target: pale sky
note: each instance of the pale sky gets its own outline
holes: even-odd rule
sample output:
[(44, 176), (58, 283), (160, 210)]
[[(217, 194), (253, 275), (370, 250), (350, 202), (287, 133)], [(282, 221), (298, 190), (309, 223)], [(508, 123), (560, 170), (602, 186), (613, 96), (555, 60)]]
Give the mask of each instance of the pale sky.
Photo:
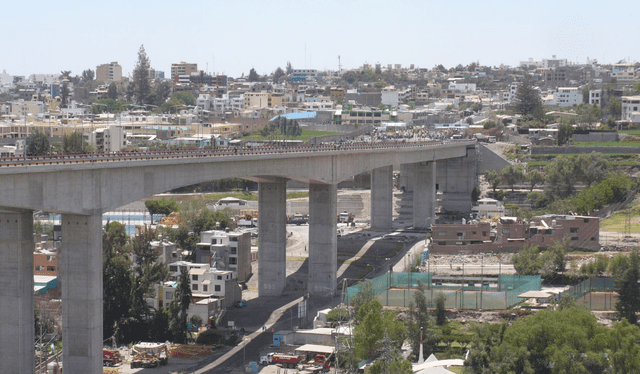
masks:
[(338, 54), (345, 69), (356, 68), (366, 62), (431, 68), (439, 63), (447, 67), (479, 61), (483, 65), (515, 65), (531, 57), (538, 60), (555, 56), (584, 64), (587, 57), (606, 63), (614, 63), (622, 59), (637, 61), (640, 44), (640, 24), (634, 15), (638, 8), (636, 1), (499, 1), (430, 1), (374, 0), (364, 1), (334, 0), (256, 1), (227, 0), (223, 1), (144, 1), (140, 0), (82, 1), (6, 1), (0, 8), (0, 32), (2, 36), (0, 70), (12, 75), (29, 75), (35, 73), (58, 73), (62, 70), (71, 70), (73, 76), (101, 64), (116, 61), (122, 65), (124, 75), (129, 75), (135, 66), (138, 49), (143, 45), (154, 69), (164, 71), (168, 78), (171, 63), (182, 62), (197, 63), (200, 70), (237, 77), (254, 67), (259, 74), (269, 73), (291, 61), (293, 68), (338, 69)]

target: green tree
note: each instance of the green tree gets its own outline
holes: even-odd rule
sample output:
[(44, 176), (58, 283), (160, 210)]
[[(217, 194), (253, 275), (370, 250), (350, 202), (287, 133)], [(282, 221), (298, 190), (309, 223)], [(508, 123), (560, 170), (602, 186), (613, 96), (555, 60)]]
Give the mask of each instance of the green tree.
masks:
[(107, 338), (115, 335), (119, 335), (119, 341), (129, 339), (117, 333), (120, 326), (127, 317), (131, 306), (130, 292), (132, 285), (132, 278), (131, 263), (128, 256), (128, 250), (126, 246), (128, 241), (125, 226), (117, 222), (107, 222), (103, 231), (103, 336)]
[(156, 231), (152, 229), (145, 228), (140, 234), (135, 236), (132, 241), (132, 254), (134, 257), (134, 273), (133, 286), (131, 290), (131, 298), (132, 316), (139, 320), (145, 320), (150, 314), (150, 310), (145, 298), (154, 296), (153, 284), (166, 280), (168, 271), (164, 263), (158, 261), (159, 253), (151, 246), (151, 242), (157, 238)]
[(360, 308), (364, 305), (376, 299), (375, 298), (375, 293), (373, 289), (373, 285), (370, 280), (366, 280), (359, 283), (358, 286), (358, 292), (354, 296), (350, 298), (349, 303), (353, 311), (354, 316), (356, 317), (356, 322), (359, 315)]
[(70, 93), (70, 90), (67, 81), (63, 81), (62, 86), (60, 91), (61, 97), (60, 95), (61, 103), (62, 104), (60, 104), (62, 108), (66, 108), (67, 106), (68, 101)]
[(610, 168), (610, 164), (607, 158), (601, 153), (592, 152), (589, 154), (580, 154), (577, 161), (579, 168), (580, 177), (588, 186), (606, 179), (609, 173)]
[(381, 305), (377, 300), (373, 300), (362, 306), (359, 311), (358, 316), (359, 323), (354, 327), (354, 341), (356, 357), (360, 360), (365, 359), (373, 359), (378, 356), (380, 346), (379, 341), (384, 338), (385, 330), (392, 342), (391, 344), (398, 349), (405, 337), (405, 328), (403, 324), (396, 319), (397, 313), (394, 311), (383, 311)]
[(501, 175), (496, 171), (494, 170), (490, 170), (486, 172), (485, 173), (485, 178), (492, 188), (494, 193), (495, 193), (497, 188), (500, 184), (502, 179)]
[(116, 82), (111, 82), (108, 87), (107, 92), (107, 98), (114, 100), (117, 100), (118, 93), (117, 86), (115, 83)]
[(526, 74), (523, 80), (518, 87), (516, 94), (515, 101), (518, 112), (526, 116), (533, 113), (537, 109), (541, 107), (541, 103), (540, 96), (538, 89), (533, 86), (533, 78), (530, 74)]
[(436, 324), (440, 326), (444, 325), (446, 322), (446, 307), (445, 309), (446, 296), (441, 292), (439, 292), (436, 297)]
[(259, 76), (254, 68), (251, 68), (250, 73), (249, 71), (248, 81), (251, 82), (256, 82), (259, 80)]
[(570, 124), (564, 123), (562, 123), (559, 127), (558, 129), (557, 142), (559, 146), (566, 144), (573, 134), (573, 128)]
[(530, 185), (530, 193), (534, 189), (536, 185), (538, 185), (543, 182), (544, 182), (545, 178), (544, 175), (537, 170), (536, 171), (535, 169), (528, 172), (525, 178)]
[(607, 107), (607, 110), (608, 114), (616, 120), (619, 120), (621, 117), (621, 100), (615, 97), (611, 97), (613, 98), (609, 99), (609, 103)]
[(91, 82), (94, 80), (95, 74), (94, 70), (90, 69), (87, 69), (82, 72), (82, 82), (86, 84), (87, 83)]
[(36, 156), (46, 154), (50, 152), (49, 136), (40, 130), (35, 130), (37, 131), (31, 133), (27, 139), (27, 156)]
[(414, 293), (414, 297), (409, 306), (409, 312), (405, 321), (407, 332), (407, 336), (417, 360), (419, 353), (420, 343), (422, 340), (424, 353), (426, 357), (433, 352), (438, 341), (438, 338), (435, 333), (433, 326), (433, 321), (429, 313), (427, 301), (425, 294), (425, 287), (419, 280), (418, 285), (418, 291)]
[(617, 311), (620, 319), (624, 318), (630, 323), (635, 325), (637, 322), (637, 313), (640, 309), (640, 256), (637, 249), (633, 249), (629, 256), (628, 266), (620, 273), (616, 273), (616, 288), (619, 295), (618, 299), (615, 305)]
[(541, 266), (539, 259), (539, 250), (538, 246), (532, 245), (525, 245), (518, 253), (513, 256), (512, 261), (517, 274), (520, 275), (535, 275), (539, 274)]
[(273, 74), (273, 81), (274, 83), (278, 83), (279, 82), (281, 78), (285, 76), (285, 72), (279, 67), (278, 67)]
[(578, 163), (578, 158), (574, 155), (560, 155), (554, 159), (554, 161), (547, 165), (544, 169), (546, 177), (547, 187), (548, 192), (555, 197), (566, 197), (572, 194), (575, 190), (575, 185), (580, 176), (580, 166)]
[(170, 327), (170, 321), (171, 317), (170, 312), (167, 308), (161, 307), (155, 311), (152, 319), (149, 324), (149, 338), (151, 341), (158, 342), (173, 341), (174, 339)]
[(524, 175), (523, 169), (521, 165), (515, 165), (511, 164), (504, 168), (501, 172), (507, 183), (510, 187), (513, 192), (514, 190), (514, 185), (518, 182), (523, 179)]
[(63, 136), (63, 145), (62, 145), (64, 153), (84, 153), (87, 148), (84, 141), (81, 132), (74, 132)]
[(180, 92), (176, 92), (172, 95), (172, 99), (174, 99), (180, 101), (185, 105), (190, 106), (192, 106), (196, 104), (196, 100), (191, 92), (183, 91), (178, 91)]
[(136, 103), (140, 105), (145, 104), (147, 98), (151, 92), (150, 77), (149, 79), (150, 62), (143, 45), (141, 45), (138, 54), (138, 58), (133, 73), (132, 81), (129, 86), (133, 85), (131, 89), (133, 97)]
[(157, 214), (168, 216), (170, 213), (178, 211), (178, 205), (175, 199), (168, 199), (162, 198), (157, 200), (150, 199), (145, 201), (145, 205), (151, 215), (151, 219), (153, 223), (153, 216)]
[(175, 293), (175, 298), (171, 305), (171, 331), (174, 337), (174, 342), (183, 344), (187, 342), (188, 329), (187, 316), (187, 310), (193, 299), (188, 271), (186, 266), (181, 266), (180, 275)]

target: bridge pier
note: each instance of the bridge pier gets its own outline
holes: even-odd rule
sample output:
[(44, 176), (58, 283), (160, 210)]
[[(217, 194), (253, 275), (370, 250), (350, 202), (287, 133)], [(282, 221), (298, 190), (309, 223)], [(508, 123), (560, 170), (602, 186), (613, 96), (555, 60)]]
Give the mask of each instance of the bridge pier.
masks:
[[(103, 297), (103, 289), (102, 268), (103, 264), (102, 251), (102, 217), (100, 213), (89, 216), (85, 215), (63, 214), (61, 218), (62, 224), (63, 246), (59, 256), (59, 265), (62, 284), (62, 296), (63, 360), (65, 373), (102, 373)], [(34, 251), (31, 247), (31, 256)]]
[(371, 170), (371, 188), (370, 225), (372, 229), (388, 229), (392, 228), (393, 210), (393, 197), (392, 193), (393, 183), (393, 165), (377, 168)]
[(466, 156), (446, 159), (439, 161), (436, 165), (439, 189), (442, 193), (442, 208), (449, 211), (465, 212), (470, 213), (472, 205), (471, 194), (477, 183), (477, 163), (476, 150), (475, 146), (471, 146), (466, 149)]
[(436, 161), (430, 161), (413, 164), (415, 169), (415, 184), (413, 190), (413, 227), (419, 229), (426, 229), (435, 223), (436, 218), (435, 213), (437, 205), (436, 194)]
[(413, 192), (415, 184), (415, 176), (416, 170), (415, 166), (418, 164), (412, 163), (408, 164), (400, 164), (399, 188), (405, 192)]
[(14, 212), (0, 212), (0, 365), (2, 373), (33, 373), (34, 369), (34, 276), (34, 265), (33, 214), (31, 210), (23, 210)]
[(259, 289), (259, 296), (277, 296), (282, 295), (286, 282), (286, 178), (274, 178), (272, 182), (259, 182), (259, 199), (258, 203), (259, 215), (258, 233), (259, 261), (258, 271)]
[(337, 185), (327, 184), (309, 184), (309, 212), (310, 216), (309, 229), (309, 260), (308, 269), (309, 273), (308, 284), (308, 292), (313, 295), (324, 296), (334, 296), (337, 284)]

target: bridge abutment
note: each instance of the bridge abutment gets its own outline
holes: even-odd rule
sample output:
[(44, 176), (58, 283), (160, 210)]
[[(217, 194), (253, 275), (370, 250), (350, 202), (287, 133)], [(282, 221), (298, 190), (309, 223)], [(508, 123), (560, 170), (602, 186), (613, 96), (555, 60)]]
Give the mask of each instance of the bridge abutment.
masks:
[(392, 228), (393, 210), (393, 197), (392, 193), (393, 183), (393, 165), (373, 169), (371, 173), (371, 180), (370, 225), (372, 229), (388, 229)]
[(259, 182), (259, 196), (258, 205), (259, 209), (258, 226), (258, 250), (259, 264), (258, 268), (259, 296), (277, 296), (282, 295), (286, 282), (286, 178), (274, 178), (272, 182)]
[(0, 212), (0, 367), (0, 372), (7, 373), (34, 373), (34, 266), (33, 213), (29, 210), (12, 212)]
[[(65, 373), (102, 373), (103, 298), (102, 257), (102, 214), (86, 215), (63, 214), (61, 218), (62, 223), (63, 247), (59, 256), (59, 265), (62, 284), (62, 294), (63, 360)], [(33, 247), (30, 254), (33, 258)]]
[(308, 290), (310, 294), (321, 296), (333, 296), (335, 292), (337, 283), (337, 185), (309, 184), (309, 211), (310, 215), (309, 228), (309, 267)]

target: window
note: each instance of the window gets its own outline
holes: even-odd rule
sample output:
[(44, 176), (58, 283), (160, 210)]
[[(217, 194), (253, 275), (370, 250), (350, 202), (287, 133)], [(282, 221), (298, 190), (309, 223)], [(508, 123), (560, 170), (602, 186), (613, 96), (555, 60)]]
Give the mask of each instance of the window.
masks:
[(173, 265), (172, 264), (169, 268), (170, 272), (176, 272), (178, 269), (178, 267)]
[(222, 280), (222, 276), (218, 275), (217, 278), (218, 280)]
[(44, 266), (40, 265), (36, 265), (35, 268), (36, 271), (44, 271)]
[(579, 237), (571, 237), (571, 240), (574, 241), (580, 240), (579, 239)]
[(445, 246), (446, 246), (446, 242), (438, 242), (438, 245)]
[(570, 228), (570, 233), (578, 233), (578, 230), (580, 229), (576, 228)]
[(172, 300), (173, 298), (173, 293), (171, 292), (166, 292), (165, 295), (165, 299), (168, 300)]
[(221, 290), (221, 286), (219, 285), (215, 285), (214, 287), (214, 291), (216, 292), (220, 292)]
[(437, 235), (442, 236), (447, 236), (447, 232), (445, 231), (439, 231), (439, 234)]
[(458, 237), (462, 237), (463, 236), (463, 232), (458, 232), (456, 234)]
[(588, 218), (584, 218), (583, 221), (585, 223), (589, 223), (589, 219)]
[(502, 231), (503, 235), (509, 235), (510, 233), (510, 229), (503, 229)]
[(591, 237), (590, 239), (591, 241), (595, 241), (597, 239), (595, 237)]
[(47, 266), (47, 271), (54, 272), (52, 271), (56, 271), (56, 268), (53, 266)]
[(230, 257), (229, 260), (229, 264), (232, 265), (236, 265), (237, 263), (237, 258), (234, 257)]
[(198, 275), (192, 275), (192, 281), (197, 281), (198, 279)]
[(482, 236), (487, 236), (487, 232), (485, 231), (483, 231), (482, 234)]
[(476, 235), (478, 233), (476, 231), (472, 231), (472, 235)]
[(198, 284), (192, 284), (192, 289), (193, 291), (197, 291), (198, 289)]
[(203, 285), (203, 292), (208, 292), (208, 286), (207, 285)]

